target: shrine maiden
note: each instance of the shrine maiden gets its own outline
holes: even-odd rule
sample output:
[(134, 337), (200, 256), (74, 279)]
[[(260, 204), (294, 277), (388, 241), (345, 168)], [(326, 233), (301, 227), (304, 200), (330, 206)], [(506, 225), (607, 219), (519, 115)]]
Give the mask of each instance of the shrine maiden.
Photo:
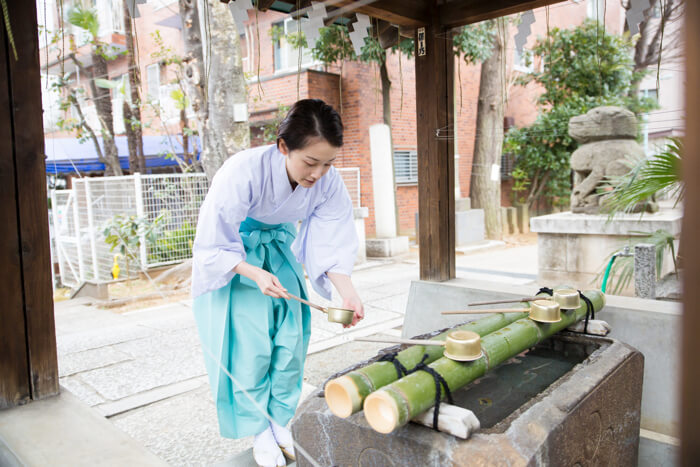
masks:
[[(333, 108), (316, 98), (296, 102), (279, 127), (276, 144), (245, 150), (228, 159), (215, 175), (201, 208), (193, 250), (192, 294), (194, 298), (193, 306), (222, 436), (234, 439), (255, 435), (254, 456), (257, 464), (267, 466), (286, 465), (282, 452), (293, 458), (292, 438), (285, 426), (293, 416), (300, 396), (304, 363), (310, 335), (310, 311), (308, 307), (288, 298), (287, 292), (308, 299), (302, 263), (315, 290), (325, 298), (331, 298), (331, 282), (343, 298), (343, 307), (355, 310), (354, 326), (364, 315), (362, 303), (350, 279), (358, 244), (353, 221), (353, 207), (341, 177), (332, 165), (343, 142), (341, 118)], [(234, 384), (221, 367), (226, 369), (240, 385)], [(275, 422), (270, 424), (260, 409), (264, 410)], [(296, 224), (300, 219), (301, 226), (297, 234)]]

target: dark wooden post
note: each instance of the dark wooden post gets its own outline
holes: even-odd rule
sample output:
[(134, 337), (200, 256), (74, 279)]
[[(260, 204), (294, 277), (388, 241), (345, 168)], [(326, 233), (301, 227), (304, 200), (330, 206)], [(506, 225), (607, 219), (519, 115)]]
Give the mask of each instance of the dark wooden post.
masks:
[(424, 27), (416, 28), (416, 52), (415, 56), (418, 166), (420, 275), (422, 280), (444, 281), (455, 277), (454, 146), (454, 125), (453, 104), (454, 82), (454, 58), (451, 33), (439, 24), (437, 11), (434, 11), (430, 22)]
[(700, 415), (700, 374), (697, 369), (700, 358), (700, 311), (697, 306), (700, 301), (700, 249), (695, 248), (695, 242), (700, 236), (700, 186), (695, 179), (700, 173), (700, 91), (697, 86), (700, 74), (700, 2), (685, 2), (685, 39), (684, 44), (686, 52), (686, 128), (682, 170), (686, 188), (685, 206), (681, 237), (683, 244), (683, 257), (684, 273), (682, 330), (681, 409), (681, 466), (700, 466), (700, 430), (697, 425)]
[(35, 1), (13, 2), (9, 5), (9, 18), (18, 56), (16, 60), (3, 21), (0, 33), (0, 263), (0, 280), (3, 301), (0, 307), (0, 408), (21, 404), (31, 399), (39, 399), (58, 393), (58, 377), (52, 291), (42, 117), (41, 87), (36, 10)]

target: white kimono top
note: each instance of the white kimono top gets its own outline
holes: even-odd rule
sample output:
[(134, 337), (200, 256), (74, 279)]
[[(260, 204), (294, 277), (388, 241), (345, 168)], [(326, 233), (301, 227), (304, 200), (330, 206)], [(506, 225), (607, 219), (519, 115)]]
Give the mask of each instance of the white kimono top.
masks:
[(345, 185), (334, 166), (309, 189), (298, 185), (293, 191), (285, 168), (285, 157), (274, 144), (245, 150), (229, 158), (216, 173), (200, 210), (193, 247), (192, 296), (196, 297), (224, 286), (234, 277), (233, 268), (247, 258), (239, 232), (241, 222), (249, 217), (266, 224), (274, 224), (303, 221), (292, 248), (296, 258), (304, 266), (314, 289), (325, 298), (331, 299), (331, 286), (326, 272), (336, 272), (350, 275), (354, 265), (358, 244), (353, 218), (353, 206)]

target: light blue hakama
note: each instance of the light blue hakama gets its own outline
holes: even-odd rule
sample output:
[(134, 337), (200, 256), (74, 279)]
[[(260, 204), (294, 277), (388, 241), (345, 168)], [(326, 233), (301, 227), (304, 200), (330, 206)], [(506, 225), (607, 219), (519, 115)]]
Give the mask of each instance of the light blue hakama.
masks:
[[(294, 415), (301, 392), (304, 362), (310, 337), (310, 312), (308, 307), (294, 300), (276, 299), (262, 294), (254, 281), (236, 274), (227, 285), (194, 298), (193, 310), (202, 345), (205, 363), (216, 407), (221, 435), (227, 438), (240, 438), (258, 434), (270, 425), (265, 417), (245, 395), (244, 390), (280, 425), (285, 426)], [(292, 223), (269, 225), (248, 218), (240, 225), (240, 234), (244, 245), (248, 263), (266, 270), (277, 276), (281, 283), (290, 293), (307, 298), (303, 269), (289, 249), (297, 233)], [(220, 367), (226, 368), (240, 385), (235, 384)]]

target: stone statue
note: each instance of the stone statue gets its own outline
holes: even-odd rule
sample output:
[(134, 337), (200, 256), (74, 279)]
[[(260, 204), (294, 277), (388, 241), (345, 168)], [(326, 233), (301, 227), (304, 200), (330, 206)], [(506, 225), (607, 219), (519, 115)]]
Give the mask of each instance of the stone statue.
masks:
[[(637, 120), (632, 112), (624, 108), (612, 106), (602, 106), (591, 109), (585, 114), (571, 118), (569, 122), (569, 135), (581, 144), (571, 155), (571, 166), (574, 172), (574, 184), (571, 196), (571, 211), (575, 213), (599, 214), (604, 197), (599, 192), (607, 177), (624, 175), (631, 169), (625, 162), (628, 158), (640, 159), (646, 157), (642, 148), (636, 141), (637, 129)], [(644, 209), (653, 209), (653, 203), (645, 203)]]

